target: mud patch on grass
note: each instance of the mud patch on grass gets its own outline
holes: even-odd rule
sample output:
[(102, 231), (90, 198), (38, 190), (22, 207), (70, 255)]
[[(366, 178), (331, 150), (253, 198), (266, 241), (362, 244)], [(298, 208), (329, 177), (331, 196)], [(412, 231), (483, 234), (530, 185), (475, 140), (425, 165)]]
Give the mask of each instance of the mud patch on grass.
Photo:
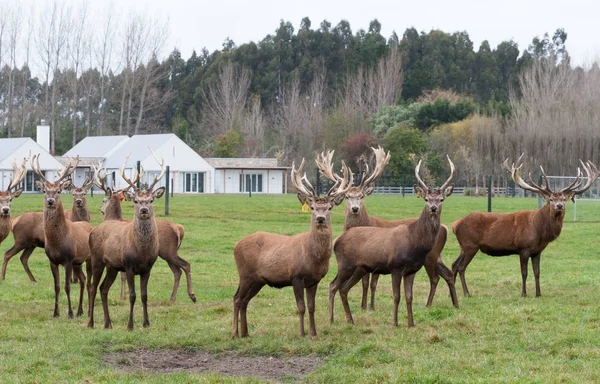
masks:
[(127, 352), (116, 352), (105, 355), (104, 359), (106, 363), (120, 370), (129, 372), (138, 371), (146, 371), (158, 373), (172, 373), (176, 372), (199, 373), (217, 373), (225, 375), (251, 377), (274, 380), (287, 379), (298, 379), (314, 371), (322, 363), (322, 359), (318, 357), (300, 356), (283, 357), (283, 358), (263, 356), (252, 357), (240, 356), (230, 352), (219, 354), (211, 354), (200, 351), (166, 350), (139, 350)]

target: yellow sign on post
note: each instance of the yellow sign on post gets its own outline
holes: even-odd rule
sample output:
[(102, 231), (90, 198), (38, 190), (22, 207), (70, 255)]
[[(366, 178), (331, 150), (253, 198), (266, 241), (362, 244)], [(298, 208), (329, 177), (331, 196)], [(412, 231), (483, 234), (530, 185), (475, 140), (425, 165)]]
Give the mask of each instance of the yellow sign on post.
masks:
[(309, 205), (305, 202), (302, 206), (302, 211), (307, 213), (310, 212), (310, 209)]

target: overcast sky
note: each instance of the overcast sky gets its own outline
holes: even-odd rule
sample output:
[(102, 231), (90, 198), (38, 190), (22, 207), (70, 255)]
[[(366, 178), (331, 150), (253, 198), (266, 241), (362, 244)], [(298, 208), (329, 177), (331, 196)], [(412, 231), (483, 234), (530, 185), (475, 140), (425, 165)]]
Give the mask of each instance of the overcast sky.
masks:
[[(401, 37), (406, 28), (415, 27), (419, 32), (439, 29), (445, 32), (467, 31), (477, 51), (481, 42), (487, 39), (493, 48), (503, 41), (512, 39), (518, 43), (521, 53), (536, 35), (541, 37), (547, 31), (551, 36), (557, 28), (564, 28), (568, 34), (567, 48), (575, 64), (587, 64), (600, 56), (600, 23), (597, 19), (600, 12), (600, 2), (577, 0), (566, 1), (546, 0), (505, 0), (501, 1), (469, 0), (384, 1), (380, 0), (312, 0), (306, 1), (260, 0), (120, 0), (113, 4), (125, 14), (131, 9), (154, 17), (169, 18), (170, 32), (166, 55), (175, 47), (179, 48), (184, 59), (188, 59), (194, 49), (198, 51), (205, 46), (211, 52), (222, 47), (223, 41), (228, 37), (238, 45), (252, 41), (259, 41), (268, 34), (273, 34), (281, 20), (290, 21), (297, 31), (302, 17), (309, 17), (315, 30), (324, 19), (334, 26), (344, 19), (348, 20), (354, 33), (359, 29), (367, 29), (371, 20), (378, 19), (382, 26), (382, 35), (387, 38), (395, 31)], [(99, 17), (101, 9), (108, 7), (109, 0), (89, 0), (94, 17)], [(20, 0), (24, 3), (39, 5), (47, 3), (43, 0)], [(80, 0), (63, 0), (76, 5)], [(16, 0), (0, 0), (5, 3)]]

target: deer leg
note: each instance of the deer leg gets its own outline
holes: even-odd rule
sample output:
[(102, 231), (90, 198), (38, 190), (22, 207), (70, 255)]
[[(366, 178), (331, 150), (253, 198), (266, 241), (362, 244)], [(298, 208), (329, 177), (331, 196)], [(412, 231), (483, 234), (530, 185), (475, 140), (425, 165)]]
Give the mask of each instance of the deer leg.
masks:
[[(133, 313), (134, 305), (136, 300), (136, 296), (134, 276), (133, 270), (129, 267), (126, 271), (126, 275), (129, 293), (130, 310), (127, 328), (129, 330), (133, 330)], [(145, 323), (145, 318), (144, 321)]]
[(239, 293), (240, 291), (240, 287), (238, 284), (238, 287), (234, 295), (233, 302), (234, 311), (233, 309), (232, 335), (232, 339), (238, 338), (239, 337), (238, 328), (238, 324), (239, 312), (241, 301)]
[(302, 279), (293, 279), (292, 283), (294, 294), (296, 301), (298, 313), (299, 323), (299, 333), (301, 337), (305, 337), (304, 322), (305, 308), (304, 291), (304, 287)]
[[(103, 308), (104, 314), (104, 327), (107, 329), (112, 329), (112, 324), (109, 313), (108, 304), (108, 293), (110, 288), (117, 276), (118, 270), (107, 266), (107, 272), (105, 277), (100, 287), (100, 291)], [(93, 276), (96, 276), (95, 272)]]
[(172, 293), (169, 300), (172, 302), (176, 302), (176, 297), (179, 286), (180, 280), (182, 273), (178, 265), (175, 264), (169, 261), (167, 261), (168, 265), (172, 272), (174, 277), (174, 284), (173, 288)]
[(54, 315), (52, 316), (56, 318), (60, 316), (59, 305), (60, 283), (60, 277), (58, 269), (58, 265), (51, 262), (50, 261), (50, 266), (52, 273), (54, 281), (55, 299)]
[(457, 272), (460, 276), (464, 297), (469, 297), (471, 296), (468, 289), (465, 276), (465, 271), (467, 267), (474, 257), (478, 250), (463, 250), (461, 247), (461, 252), (459, 256), (456, 261), (452, 265), (452, 271), (456, 277)]
[(315, 285), (306, 289), (307, 299), (307, 303), (309, 315), (310, 330), (310, 334), (313, 338), (317, 336), (314, 316), (315, 312), (315, 300), (318, 284)]
[(15, 243), (10, 249), (5, 252), (3, 262), (2, 264), (1, 275), (2, 280), (5, 280), (6, 271), (9, 260), (13, 257), (23, 249), (22, 247), (18, 247)]
[[(265, 283), (259, 283), (255, 282), (250, 285), (245, 291), (245, 295), (241, 297), (240, 315), (240, 319), (241, 337), (248, 337), (247, 319), (246, 314), (249, 301), (261, 290)], [(242, 291), (240, 288), (240, 295)]]
[(354, 324), (354, 323), (349, 305), (347, 296), (349, 291), (367, 272), (361, 268), (356, 268), (352, 274), (349, 279), (345, 280), (345, 281), (341, 279), (342, 276), (340, 275), (340, 286), (339, 290), (340, 296), (344, 309), (347, 323)]
[(183, 265), (181, 267), (184, 271), (185, 272), (188, 295), (193, 302), (195, 303), (197, 300), (195, 293), (192, 286), (191, 271), (191, 267), (190, 263), (183, 259), (181, 259), (178, 255), (178, 258)]
[(28, 247), (30, 248), (25, 248), (23, 252), (20, 257), (20, 260), (26, 273), (31, 281), (36, 282), (36, 280), (29, 268), (28, 266), (28, 262), (29, 258), (35, 249), (35, 247)]
[(413, 294), (413, 284), (416, 273), (414, 273), (404, 277), (404, 286), (407, 314), (408, 327), (414, 327), (413, 312), (412, 308)]
[(86, 281), (86, 278), (84, 273), (83, 272), (81, 265), (74, 265), (73, 268), (73, 276), (76, 277), (76, 281), (78, 281), (80, 285), (80, 294), (77, 312), (76, 316), (78, 317), (82, 315), (83, 313), (83, 299)]
[(339, 273), (330, 284), (329, 289), (329, 318), (330, 324), (333, 323), (334, 319), (334, 301), (335, 295), (339, 288), (339, 278), (338, 280)]
[(125, 300), (126, 296), (126, 288), (127, 280), (125, 271), (120, 273), (121, 281), (121, 287), (120, 298), (121, 300)]
[[(143, 327), (146, 328), (150, 326), (147, 305), (147, 296), (148, 298), (147, 289), (150, 276), (150, 270), (148, 272), (140, 276), (140, 284), (141, 298), (143, 310)], [(130, 317), (132, 322), (133, 311), (131, 311)], [(133, 307), (131, 309), (133, 310)]]
[[(439, 259), (436, 265), (436, 273), (443, 278), (446, 282), (449, 288), (450, 296), (454, 307), (459, 308), (459, 304), (455, 286), (455, 276), (453, 272)], [(433, 296), (432, 299), (433, 301)]]
[(73, 311), (71, 303), (70, 292), (71, 279), (73, 274), (73, 266), (72, 261), (68, 261), (65, 265), (65, 287), (64, 287), (67, 298), (68, 306), (68, 318), (71, 319), (75, 316), (73, 316)]
[(520, 262), (522, 278), (522, 297), (526, 297), (527, 296), (526, 291), (526, 283), (528, 271), (527, 268), (528, 268), (529, 256), (525, 254), (521, 254), (520, 257)]
[(368, 289), (369, 289), (370, 275), (368, 272), (362, 279), (362, 292), (361, 307), (362, 311), (367, 309)]
[(88, 270), (88, 276), (90, 276), (91, 284), (89, 294), (89, 307), (88, 312), (89, 318), (88, 323), (88, 327), (94, 328), (94, 308), (96, 295), (99, 283), (105, 268), (105, 265), (101, 263), (97, 263), (100, 265), (94, 265), (90, 262), (92, 272), (90, 275)]
[(425, 269), (429, 278), (430, 284), (430, 290), (426, 305), (427, 308), (429, 308), (433, 301), (436, 291), (439, 280), (439, 276), (436, 270), (436, 265), (432, 265), (427, 262), (424, 266)]
[(540, 275), (540, 262), (541, 254), (537, 254), (537, 255), (532, 256), (531, 261), (532, 259), (532, 266), (535, 280), (536, 292), (536, 297), (537, 297), (541, 296), (540, 281), (539, 279)]
[(381, 275), (374, 273), (373, 272), (370, 286), (371, 288), (371, 295), (370, 310), (375, 310), (375, 294), (378, 282), (379, 276)]
[(401, 296), (401, 291), (400, 293), (401, 286), (402, 274), (398, 271), (394, 271), (392, 274), (392, 285), (393, 293), (394, 307), (393, 322), (394, 326), (398, 327), (398, 309)]

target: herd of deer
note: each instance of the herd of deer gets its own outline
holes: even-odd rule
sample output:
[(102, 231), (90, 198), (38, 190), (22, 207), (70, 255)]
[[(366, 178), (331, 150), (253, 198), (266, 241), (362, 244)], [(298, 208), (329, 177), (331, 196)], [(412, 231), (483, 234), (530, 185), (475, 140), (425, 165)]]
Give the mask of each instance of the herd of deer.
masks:
[[(391, 274), (394, 305), (393, 322), (397, 327), (401, 280), (403, 280), (409, 328), (414, 326), (412, 309), (413, 283), (416, 272), (424, 266), (430, 281), (430, 291), (427, 301), (428, 308), (432, 303), (440, 276), (447, 282), (453, 306), (459, 307), (455, 286), (455, 275), (460, 275), (464, 296), (470, 296), (465, 279), (465, 269), (478, 251), (492, 256), (519, 255), (522, 275), (522, 296), (526, 296), (526, 285), (528, 261), (532, 260), (537, 296), (541, 295), (539, 280), (539, 265), (541, 252), (560, 235), (564, 219), (566, 202), (589, 189), (599, 176), (600, 172), (592, 162), (582, 162), (575, 179), (568, 187), (555, 191), (551, 189), (543, 167), (541, 171), (546, 185), (540, 186), (529, 177), (529, 184), (520, 177), (523, 155), (511, 166), (506, 159), (503, 165), (519, 187), (537, 194), (547, 202), (538, 210), (509, 213), (471, 213), (453, 223), (452, 228), (460, 247), (460, 255), (449, 270), (442, 261), (441, 253), (446, 242), (448, 230), (440, 221), (443, 201), (452, 194), (454, 185), (450, 183), (456, 170), (449, 157), (450, 175), (440, 188), (429, 187), (420, 177), (421, 160), (416, 166), (415, 173), (417, 183), (414, 187), (417, 196), (424, 199), (425, 205), (419, 217), (394, 221), (388, 221), (368, 215), (363, 199), (373, 192), (375, 182), (391, 158), (381, 147), (374, 149), (375, 166), (371, 174), (365, 161), (360, 185), (354, 186), (353, 174), (342, 161), (342, 175), (333, 172), (333, 151), (319, 154), (315, 161), (322, 175), (334, 183), (325, 197), (319, 197), (304, 173), (304, 159), (298, 169), (292, 164), (291, 178), (301, 204), (308, 204), (312, 212), (310, 231), (291, 236), (260, 232), (244, 237), (235, 245), (234, 254), (240, 280), (234, 298), (233, 337), (248, 336), (246, 312), (249, 301), (266, 285), (278, 288), (291, 285), (296, 299), (301, 336), (305, 336), (304, 325), (305, 306), (304, 293), (306, 289), (311, 336), (316, 336), (314, 316), (317, 286), (328, 271), (330, 257), (334, 251), (337, 262), (337, 274), (329, 287), (329, 320), (334, 321), (334, 295), (339, 291), (347, 322), (354, 323), (347, 298), (349, 290), (361, 280), (363, 285), (362, 308), (366, 310), (369, 285), (371, 289), (370, 309), (374, 309), (374, 296), (379, 274)], [(332, 239), (331, 216), (332, 208), (346, 199), (344, 231), (336, 240)]]
[[(97, 290), (105, 268), (107, 273), (100, 287), (106, 329), (112, 327), (108, 309), (108, 292), (118, 272), (122, 272), (121, 298), (125, 298), (125, 281), (129, 287), (130, 311), (128, 330), (133, 328), (133, 308), (136, 298), (134, 275), (140, 275), (140, 286), (145, 328), (149, 325), (147, 309), (147, 285), (151, 268), (159, 255), (167, 262), (175, 277), (171, 301), (175, 300), (182, 271), (186, 273), (188, 295), (195, 303), (196, 297), (192, 288), (190, 264), (177, 254), (184, 235), (184, 226), (165, 220), (154, 220), (153, 201), (163, 195), (165, 187), (153, 189), (165, 173), (164, 161), (158, 161), (162, 171), (147, 188), (137, 188), (143, 173), (135, 171), (133, 179), (127, 177), (123, 166), (119, 172), (128, 185), (127, 189), (113, 190), (105, 185), (106, 171), (97, 166), (80, 188), (72, 184), (71, 175), (77, 167), (79, 158), (70, 159), (55, 181), (49, 181), (40, 169), (38, 154), (30, 159), (31, 170), (39, 177), (35, 184), (44, 194), (44, 212), (28, 212), (10, 221), (11, 200), (20, 195), (24, 189), (18, 187), (25, 177), (27, 158), (19, 166), (13, 161), (13, 175), (6, 191), (0, 191), (0, 243), (13, 231), (14, 245), (5, 253), (2, 268), (2, 279), (5, 279), (7, 262), (22, 250), (21, 261), (31, 281), (36, 281), (28, 266), (28, 260), (36, 247), (43, 247), (49, 260), (54, 280), (55, 297), (54, 318), (59, 316), (59, 298), (60, 288), (59, 265), (65, 268), (65, 292), (67, 297), (69, 318), (73, 317), (70, 293), (71, 280), (80, 284), (80, 294), (77, 316), (83, 315), (83, 295), (87, 288), (89, 304), (88, 312), (90, 328), (94, 326), (94, 304)], [(105, 220), (94, 228), (90, 223), (90, 213), (85, 196), (94, 184), (105, 192), (101, 211)], [(122, 217), (121, 197), (134, 202), (134, 220), (127, 220)], [(74, 199), (72, 210), (64, 210), (60, 194), (69, 189)], [(85, 262), (86, 273), (81, 269)]]
[[(369, 286), (371, 290), (370, 308), (374, 310), (375, 292), (379, 274), (391, 274), (394, 303), (393, 323), (397, 326), (401, 284), (403, 279), (408, 326), (414, 326), (412, 304), (414, 275), (424, 266), (430, 281), (430, 290), (426, 306), (431, 306), (440, 276), (447, 282), (453, 306), (459, 307), (455, 286), (456, 274), (460, 276), (464, 296), (470, 296), (465, 279), (465, 270), (478, 251), (492, 256), (519, 255), (522, 275), (522, 296), (526, 296), (527, 263), (532, 260), (537, 296), (541, 295), (539, 279), (541, 251), (561, 234), (566, 202), (590, 188), (600, 173), (592, 161), (582, 163), (572, 184), (556, 192), (551, 189), (543, 168), (544, 186), (536, 184), (529, 174), (529, 183), (520, 176), (523, 155), (511, 166), (506, 159), (503, 165), (518, 186), (541, 196), (547, 203), (537, 210), (508, 213), (471, 213), (453, 223), (452, 228), (460, 247), (460, 254), (450, 269), (443, 264), (441, 253), (447, 240), (448, 228), (441, 223), (442, 202), (453, 193), (455, 167), (449, 157), (450, 177), (438, 188), (429, 187), (420, 177), (421, 160), (415, 167), (415, 194), (426, 202), (420, 217), (391, 221), (369, 216), (363, 199), (374, 191), (374, 184), (390, 160), (390, 153), (374, 147), (375, 167), (371, 173), (365, 160), (359, 186), (354, 186), (354, 175), (343, 161), (341, 175), (333, 170), (333, 151), (317, 155), (315, 161), (322, 175), (334, 183), (325, 196), (321, 198), (304, 174), (304, 158), (297, 170), (292, 163), (291, 178), (301, 204), (310, 206), (311, 213), (310, 231), (290, 236), (259, 231), (241, 239), (233, 249), (239, 276), (239, 284), (233, 300), (233, 337), (248, 337), (247, 308), (250, 300), (266, 285), (278, 288), (292, 285), (298, 309), (300, 335), (304, 337), (305, 289), (309, 316), (310, 336), (316, 336), (315, 317), (315, 298), (318, 284), (328, 272), (331, 255), (335, 252), (338, 272), (329, 288), (329, 320), (334, 321), (334, 295), (339, 291), (347, 322), (354, 323), (347, 298), (349, 290), (362, 279), (362, 308), (366, 309)], [(53, 183), (48, 180), (40, 169), (39, 155), (31, 157), (30, 166), (40, 180), (35, 183), (44, 195), (44, 212), (28, 212), (10, 221), (11, 201), (23, 192), (18, 188), (26, 174), (27, 158), (20, 165), (13, 161), (13, 176), (7, 189), (0, 192), (0, 244), (12, 231), (15, 243), (5, 254), (2, 269), (4, 280), (8, 261), (22, 250), (20, 259), (30, 279), (36, 281), (28, 266), (28, 259), (36, 247), (43, 247), (50, 262), (55, 291), (54, 317), (59, 316), (60, 264), (65, 268), (65, 292), (67, 297), (69, 318), (73, 317), (70, 295), (71, 279), (81, 285), (77, 317), (83, 314), (83, 296), (87, 288), (89, 327), (94, 327), (94, 303), (99, 284), (104, 314), (104, 328), (112, 328), (108, 307), (108, 293), (119, 271), (122, 279), (121, 298), (125, 299), (125, 282), (129, 289), (130, 308), (128, 329), (133, 329), (133, 307), (136, 300), (134, 276), (139, 274), (144, 327), (149, 326), (147, 307), (147, 287), (151, 269), (158, 256), (167, 261), (175, 280), (170, 300), (175, 301), (182, 270), (186, 273), (188, 295), (193, 302), (197, 301), (191, 283), (190, 264), (177, 255), (185, 232), (183, 226), (166, 220), (155, 220), (152, 202), (164, 194), (165, 187), (154, 188), (164, 174), (164, 162), (155, 157), (162, 171), (147, 188), (138, 188), (143, 172), (128, 178), (122, 166), (119, 174), (128, 185), (125, 189), (113, 190), (105, 185), (106, 172), (98, 166), (80, 188), (72, 185), (71, 175), (77, 167), (79, 158), (71, 159)], [(94, 184), (105, 192), (102, 208), (104, 221), (96, 227), (92, 226), (85, 196)], [(344, 231), (334, 242), (332, 236), (331, 210), (345, 200), (346, 204)], [(122, 219), (121, 204), (123, 198), (134, 202), (134, 221)], [(60, 194), (69, 189), (74, 198), (73, 210), (64, 210)]]

